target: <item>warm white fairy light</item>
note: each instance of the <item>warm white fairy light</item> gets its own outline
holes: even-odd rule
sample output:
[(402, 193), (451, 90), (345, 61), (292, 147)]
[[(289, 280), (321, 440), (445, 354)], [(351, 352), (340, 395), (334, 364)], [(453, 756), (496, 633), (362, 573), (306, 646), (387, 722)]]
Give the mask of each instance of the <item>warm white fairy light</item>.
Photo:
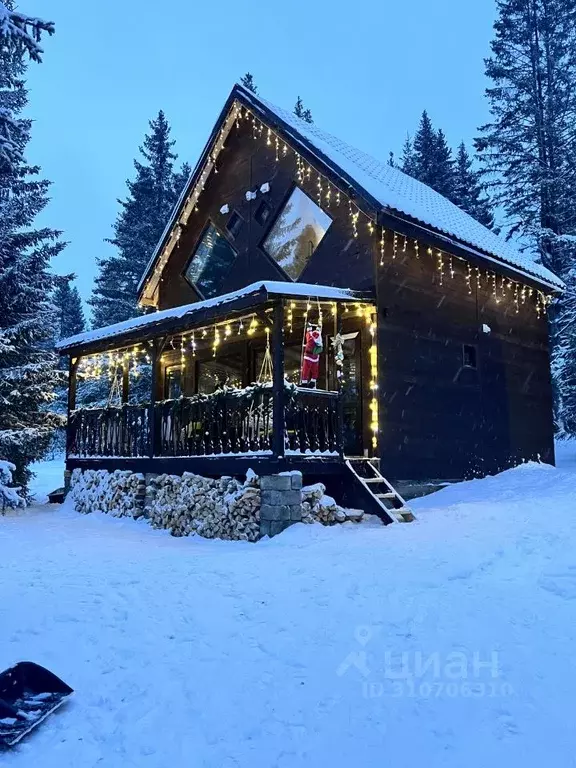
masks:
[[(197, 210), (198, 197), (205, 188), (210, 172), (217, 172), (216, 163), (231, 128), (245, 120), (250, 121), (254, 139), (266, 139), (266, 146), (274, 148), (274, 157), (278, 160), (282, 146), (282, 157), (292, 152), (296, 159), (297, 177), (299, 184), (310, 179), (313, 172), (317, 174), (318, 203), (324, 201), (328, 208), (332, 202), (332, 184), (329, 179), (303, 159), (300, 154), (286, 143), (273, 128), (264, 124), (249, 108), (234, 102), (226, 119), (219, 132), (213, 148), (193, 190), (187, 198), (176, 226), (164, 248), (152, 275), (147, 282), (143, 295), (145, 304), (157, 301), (156, 289), (169, 255), (177, 243), (190, 214), (193, 210)], [(358, 238), (358, 225), (360, 214), (366, 217), (368, 230), (372, 236), (375, 228), (371, 216), (365, 213), (344, 193), (335, 186), (335, 204), (340, 205), (343, 193), (349, 203), (350, 219), (354, 238)], [(502, 282), (493, 293), (494, 299), (498, 304), (502, 298), (508, 298), (508, 288), (515, 297), (518, 290), (518, 303), (526, 304), (527, 292), (526, 286), (510, 281), (506, 283), (502, 277)], [(466, 262), (466, 282), (468, 293), (472, 294), (472, 269), (465, 259), (459, 259)], [(552, 297), (546, 296), (545, 300), (539, 299), (538, 314), (546, 311)], [(384, 267), (384, 228), (380, 233), (380, 264)], [(392, 257), (396, 258), (399, 251), (398, 244), (398, 233), (393, 233)], [(414, 239), (415, 257), (420, 258), (420, 242)], [(476, 287), (481, 288), (481, 271), (476, 267)], [(402, 234), (403, 240), (401, 252), (406, 254), (408, 237)], [(494, 283), (493, 272), (487, 272), (486, 277)], [(454, 278), (452, 256), (450, 262), (450, 275)], [(428, 251), (431, 255), (434, 251), (429, 247)]]
[(371, 342), (369, 350), (370, 376), (370, 399), (369, 404), (370, 414), (370, 427), (372, 434), (372, 445), (373, 449), (377, 449), (378, 443), (379, 421), (378, 402), (378, 376), (377, 353), (377, 341), (376, 336), (377, 328), (375, 320), (375, 312), (373, 307), (366, 307), (364, 311), (366, 323), (367, 323)]
[(437, 267), (439, 275), (439, 281), (440, 285), (443, 285), (444, 275), (444, 261), (442, 252), (438, 250), (437, 255)]
[(473, 292), (472, 287), (472, 268), (469, 262), (467, 264), (466, 280), (468, 292), (470, 296)]

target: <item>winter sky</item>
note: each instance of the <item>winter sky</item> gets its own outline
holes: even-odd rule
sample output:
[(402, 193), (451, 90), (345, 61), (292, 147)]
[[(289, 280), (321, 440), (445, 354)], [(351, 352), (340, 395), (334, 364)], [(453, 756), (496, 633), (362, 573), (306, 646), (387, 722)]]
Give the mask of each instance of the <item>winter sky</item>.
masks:
[(427, 108), (436, 126), (443, 127), (451, 144), (472, 141), (478, 125), (487, 119), (483, 58), (488, 54), (496, 1), (410, 0), (400, 3), (389, 0), (293, 0), (289, 3), (221, 0), (212, 3), (177, 0), (162, 4), (148, 0), (101, 0), (97, 5), (68, 0), (22, 0), (22, 10), (55, 21), (57, 35), (44, 41), (45, 61), (29, 68), (30, 105), (27, 112), (36, 122), (29, 154), (32, 162), (40, 164), (46, 177), (53, 181), (52, 200), (41, 221), (62, 229), (69, 244), (54, 266), (58, 273), (76, 272), (82, 296), (88, 298), (96, 271), (96, 259), (111, 252), (103, 239), (109, 236), (118, 206), (116, 199), (125, 195), (125, 179), (132, 174), (132, 162), (150, 120), (162, 108), (171, 124), (179, 159), (194, 163), (233, 84), (246, 71), (252, 71), (261, 94), (278, 105), (291, 108), (299, 94), (312, 112), (316, 123), (354, 145), (384, 160), (392, 149), (399, 155), (407, 131), (413, 132), (423, 108)]

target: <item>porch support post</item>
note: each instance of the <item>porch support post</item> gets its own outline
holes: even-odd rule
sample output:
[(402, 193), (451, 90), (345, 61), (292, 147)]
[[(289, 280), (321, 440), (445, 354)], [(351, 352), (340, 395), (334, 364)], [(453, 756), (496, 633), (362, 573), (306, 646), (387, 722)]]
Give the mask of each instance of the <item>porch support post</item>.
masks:
[[(334, 372), (336, 388), (338, 394), (337, 401), (337, 419), (336, 432), (337, 450), (341, 458), (344, 459), (344, 412), (342, 380), (337, 374), (342, 373), (337, 365), (334, 362)], [(342, 332), (342, 307), (341, 303), (336, 304), (334, 323), (334, 338)]]
[(284, 432), (285, 428), (284, 377), (284, 301), (280, 300), (274, 305), (273, 312), (272, 344), (273, 366), (273, 424), (272, 447), (273, 452), (276, 457), (283, 457), (285, 448), (285, 439)]
[(126, 354), (123, 356), (122, 371), (122, 404), (128, 403), (129, 395), (129, 358)]
[(72, 443), (72, 436), (70, 418), (71, 412), (75, 410), (76, 404), (77, 378), (77, 372), (80, 360), (80, 358), (71, 356), (69, 360), (68, 400), (67, 405), (66, 445), (66, 454), (68, 457)]
[(156, 411), (155, 407), (160, 378), (160, 361), (163, 344), (163, 339), (154, 339), (151, 346), (151, 363), (152, 367), (150, 400), (149, 413), (149, 454), (150, 458), (154, 457), (156, 450)]
[(80, 358), (76, 357), (70, 357), (69, 364), (68, 402), (68, 417), (71, 411), (75, 410), (76, 404), (77, 378), (77, 372)]

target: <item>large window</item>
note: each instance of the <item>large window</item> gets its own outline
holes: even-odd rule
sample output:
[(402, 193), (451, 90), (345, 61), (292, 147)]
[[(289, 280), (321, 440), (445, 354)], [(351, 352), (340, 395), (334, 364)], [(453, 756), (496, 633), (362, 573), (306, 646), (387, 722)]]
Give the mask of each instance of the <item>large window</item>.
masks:
[(205, 298), (210, 298), (218, 294), (233, 262), (237, 254), (228, 241), (213, 225), (209, 223), (185, 271), (186, 278), (193, 286), (198, 288)]
[(215, 360), (203, 361), (198, 363), (198, 380), (197, 387), (198, 393), (205, 394), (210, 394), (224, 387), (230, 387), (241, 389), (243, 385), (242, 376), (244, 368), (244, 360), (242, 354), (231, 354), (218, 358)]
[(304, 269), (330, 225), (332, 220), (317, 204), (300, 189), (296, 187), (276, 220), (264, 242), (264, 249), (292, 279), (297, 279)]

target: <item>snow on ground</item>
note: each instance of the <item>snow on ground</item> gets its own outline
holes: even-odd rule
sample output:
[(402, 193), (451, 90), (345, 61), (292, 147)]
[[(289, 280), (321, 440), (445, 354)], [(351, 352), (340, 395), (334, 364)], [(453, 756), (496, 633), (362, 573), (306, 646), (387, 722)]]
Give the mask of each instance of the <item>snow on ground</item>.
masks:
[(452, 486), (413, 505), (419, 521), (408, 525), (295, 526), (281, 536), (255, 544), (173, 538), (140, 522), (97, 515), (82, 516), (64, 508), (41, 506), (0, 517), (0, 667), (25, 658), (47, 665), (76, 689), (74, 698), (12, 752), (0, 755), (5, 768), (93, 768), (190, 768), (254, 768), (378, 766), (444, 768), (576, 766), (573, 700), (576, 678), (576, 450), (570, 446), (559, 451), (560, 469), (531, 464), (498, 476)]

